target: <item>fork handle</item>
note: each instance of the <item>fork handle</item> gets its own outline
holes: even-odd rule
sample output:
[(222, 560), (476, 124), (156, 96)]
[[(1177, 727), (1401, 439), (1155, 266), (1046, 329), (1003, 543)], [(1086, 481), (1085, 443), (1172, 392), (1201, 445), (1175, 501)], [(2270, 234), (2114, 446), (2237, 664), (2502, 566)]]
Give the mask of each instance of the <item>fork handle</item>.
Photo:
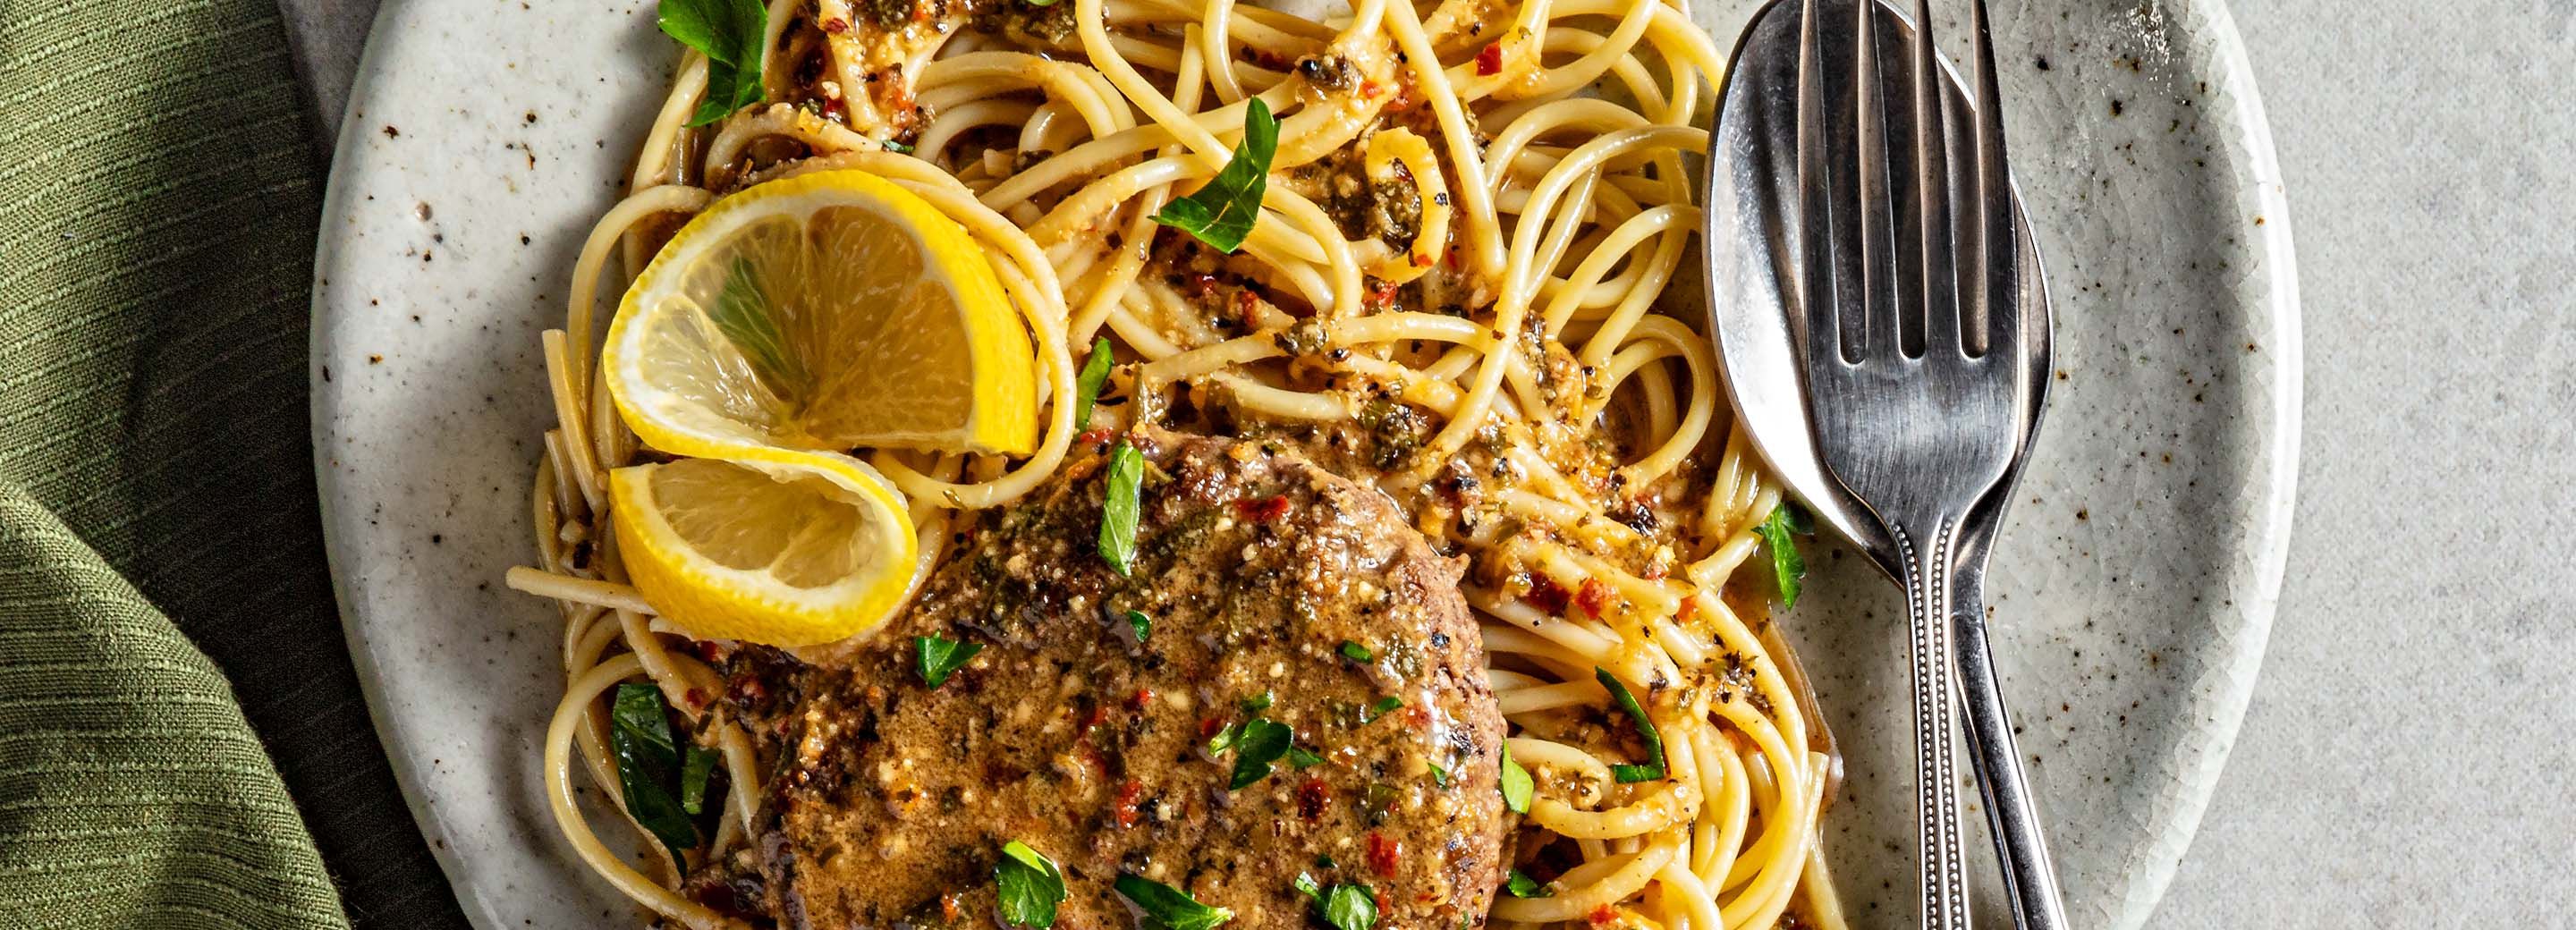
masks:
[(1961, 535), (1956, 517), (1945, 516), (1933, 521), (1938, 529), (1927, 538), (1929, 552), (1918, 547), (1914, 534), (1905, 526), (1889, 527), (1899, 556), (1898, 576), (1908, 595), (1912, 704), (1916, 726), (1918, 850), (1921, 926), (1927, 930), (1967, 930), (1969, 926), (1953, 741), (1955, 717), (1951, 609), (1956, 593), (1953, 549)]
[(1964, 708), (1969, 747), (2001, 864), (2004, 881), (2019, 930), (2064, 930), (2069, 925), (2031, 790), (2004, 705), (1988, 641), (1982, 596), (1982, 565), (1970, 564), (1959, 568), (1953, 610), (1958, 687)]

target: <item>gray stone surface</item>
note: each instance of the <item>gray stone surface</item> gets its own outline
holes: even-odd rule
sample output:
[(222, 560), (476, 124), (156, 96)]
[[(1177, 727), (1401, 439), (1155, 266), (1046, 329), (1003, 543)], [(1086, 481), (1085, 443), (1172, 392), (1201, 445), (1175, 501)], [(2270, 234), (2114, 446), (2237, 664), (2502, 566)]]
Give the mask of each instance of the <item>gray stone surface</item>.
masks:
[[(2203, 829), (2152, 927), (2561, 926), (2576, 902), (2576, 739), (2576, 495), (2576, 305), (2576, 1), (2480, 0), (2432, 4), (2322, 0), (2235, 0), (2290, 186), (2304, 294), (2307, 360), (2304, 459), (2290, 567), (2262, 681)], [(335, 124), (373, 0), (281, 0), (327, 122)]]
[(2295, 223), (2306, 318), (2305, 446), (2289, 567), (2263, 676), (2200, 834), (2152, 927), (2568, 927), (2576, 897), (2576, 611), (2576, 496), (2576, 233), (2576, 2), (2535, 0), (2354, 4), (2340, 0), (2238, 0), (2233, 4), (2270, 111)]

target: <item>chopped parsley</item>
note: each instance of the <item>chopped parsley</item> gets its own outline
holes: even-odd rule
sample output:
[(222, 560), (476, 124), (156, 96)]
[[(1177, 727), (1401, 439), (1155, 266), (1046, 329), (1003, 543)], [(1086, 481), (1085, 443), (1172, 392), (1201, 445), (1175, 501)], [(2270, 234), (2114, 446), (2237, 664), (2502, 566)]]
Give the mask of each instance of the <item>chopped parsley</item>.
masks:
[(1402, 707), (1404, 703), (1400, 697), (1390, 695), (1382, 698), (1368, 706), (1360, 721), (1364, 724), (1371, 723), (1393, 710)]
[(1505, 890), (1514, 897), (1526, 899), (1551, 897), (1553, 893), (1548, 884), (1539, 882), (1522, 870), (1516, 868), (1510, 870)]
[(1240, 700), (1237, 705), (1247, 713), (1258, 713), (1269, 708), (1274, 704), (1275, 696), (1273, 692), (1266, 690), (1258, 695)]
[(621, 797), (628, 814), (666, 846), (675, 860), (698, 843), (699, 831), (671, 787), (680, 765), (680, 757), (668, 717), (669, 708), (658, 686), (647, 684), (623, 684), (617, 687), (612, 704), (610, 742), (617, 764)]
[(1378, 905), (1371, 890), (1364, 885), (1344, 883), (1334, 885), (1324, 894), (1322, 905), (1325, 922), (1338, 930), (1369, 930), (1378, 920)]
[(680, 803), (684, 811), (692, 816), (702, 814), (709, 783), (719, 758), (715, 751), (691, 744), (684, 752), (680, 781)]
[(728, 267), (726, 276), (708, 314), (709, 321), (739, 351), (757, 379), (773, 391), (785, 395), (800, 394), (811, 379), (801, 357), (788, 348), (779, 317), (758, 280), (758, 274), (748, 259), (736, 256)]
[(1239, 790), (1256, 783), (1270, 775), (1274, 763), (1286, 756), (1293, 742), (1293, 733), (1287, 725), (1254, 716), (1238, 726), (1239, 733), (1233, 744), (1235, 758), (1228, 790)]
[(1073, 428), (1078, 432), (1086, 430), (1098, 395), (1105, 385), (1113, 363), (1109, 340), (1104, 336), (1096, 340), (1076, 382)]
[(960, 642), (933, 635), (914, 637), (918, 675), (932, 688), (938, 688), (984, 647), (980, 643)]
[(1337, 883), (1326, 890), (1308, 873), (1301, 871), (1292, 882), (1292, 888), (1311, 899), (1326, 923), (1338, 930), (1368, 930), (1378, 918), (1377, 904), (1372, 891), (1362, 884)]
[(1128, 610), (1126, 614), (1126, 619), (1140, 644), (1147, 640), (1151, 632), (1152, 627), (1150, 617), (1138, 610)]
[(1512, 758), (1506, 743), (1501, 752), (1499, 788), (1506, 806), (1511, 812), (1527, 814), (1534, 792), (1534, 782), (1529, 772)]
[(1661, 780), (1667, 777), (1666, 757), (1660, 734), (1642, 706), (1626, 686), (1605, 669), (1596, 667), (1596, 678), (1611, 694), (1618, 705), (1633, 721), (1646, 745), (1649, 762), (1645, 765), (1620, 764), (1611, 766), (1615, 781), (1622, 784)]
[(1800, 593), (1807, 569), (1791, 535), (1813, 535), (1812, 516), (1792, 501), (1783, 500), (1756, 529), (1771, 557), (1776, 581), (1784, 609), (1793, 607)]
[(1373, 661), (1373, 652), (1366, 646), (1355, 641), (1345, 640), (1338, 645), (1338, 651), (1342, 656), (1350, 661), (1364, 663)]
[(1115, 880), (1114, 889), (1136, 906), (1143, 915), (1149, 928), (1156, 930), (1210, 930), (1235, 916), (1229, 909), (1202, 904), (1178, 889), (1132, 874), (1122, 874)]
[(1055, 921), (1058, 905), (1068, 897), (1063, 876), (1056, 863), (1018, 840), (1005, 844), (994, 871), (1000, 915), (1007, 925), (1030, 928), (1050, 928)]
[(1430, 771), (1437, 787), (1446, 788), (1450, 783), (1450, 773), (1448, 769), (1435, 762), (1425, 761)]
[(1292, 744), (1287, 753), (1286, 757), (1292, 766), (1299, 769), (1307, 768), (1325, 761), (1323, 756), (1313, 750)]
[(1169, 202), (1151, 218), (1156, 222), (1180, 230), (1225, 253), (1236, 252), (1258, 219), (1277, 142), (1279, 124), (1265, 102), (1256, 97), (1247, 100), (1243, 139), (1234, 150), (1233, 156), (1214, 178), (1189, 195)]
[(1106, 497), (1103, 507), (1103, 520), (1097, 542), (1098, 552), (1122, 576), (1131, 574), (1135, 555), (1137, 526), (1140, 514), (1140, 488), (1144, 465), (1142, 453), (1122, 440), (1110, 455)]
[(763, 73), (765, 67), (767, 10), (761, 0), (662, 0), (657, 9), (657, 24), (663, 33), (707, 57), (707, 87), (687, 126), (708, 125), (764, 98)]

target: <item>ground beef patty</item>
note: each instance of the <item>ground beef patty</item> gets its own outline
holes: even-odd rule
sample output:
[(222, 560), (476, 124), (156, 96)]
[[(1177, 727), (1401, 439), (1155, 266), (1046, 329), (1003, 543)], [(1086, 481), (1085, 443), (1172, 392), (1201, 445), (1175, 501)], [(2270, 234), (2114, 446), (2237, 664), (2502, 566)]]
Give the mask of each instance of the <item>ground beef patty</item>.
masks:
[[(1302, 871), (1324, 886), (1363, 884), (1376, 896), (1380, 929), (1480, 926), (1502, 874), (1505, 815), (1497, 787), (1503, 723), (1487, 683), (1478, 632), (1456, 587), (1461, 563), (1437, 556), (1388, 499), (1274, 445), (1142, 434), (1127, 437), (1147, 458), (1132, 576), (1120, 577), (1096, 550), (1109, 471), (1097, 447), (1021, 503), (983, 515), (928, 583), (914, 608), (864, 645), (811, 666), (746, 651), (730, 662), (734, 706), (777, 759), (764, 836), (690, 883), (703, 898), (800, 928), (983, 927), (997, 924), (993, 870), (1003, 844), (1018, 839), (1061, 864), (1069, 896), (1054, 926), (1068, 930), (1127, 930), (1139, 923), (1112, 885), (1121, 873), (1147, 877), (1234, 912), (1230, 929), (1309, 927), (1314, 905), (1292, 884)], [(1243, 748), (1210, 756), (1209, 741), (1255, 717), (1287, 726), (1299, 751), (1282, 754), (1259, 779)], [(941, 687), (925, 684), (915, 638), (929, 635), (984, 647)]]

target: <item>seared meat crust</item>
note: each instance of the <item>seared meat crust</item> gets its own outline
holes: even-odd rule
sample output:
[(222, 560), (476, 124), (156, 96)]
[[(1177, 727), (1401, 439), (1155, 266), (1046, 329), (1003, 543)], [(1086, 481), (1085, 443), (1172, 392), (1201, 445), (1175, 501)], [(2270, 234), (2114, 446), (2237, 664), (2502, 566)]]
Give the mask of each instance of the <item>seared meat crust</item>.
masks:
[[(764, 835), (745, 854), (707, 868), (691, 885), (792, 928), (997, 926), (993, 868), (1003, 844), (1018, 839), (1060, 863), (1069, 894), (1055, 926), (1067, 930), (1124, 930), (1139, 923), (1111, 886), (1120, 873), (1143, 875), (1235, 913), (1230, 929), (1308, 927), (1313, 904), (1291, 885), (1297, 874), (1370, 888), (1380, 908), (1378, 927), (1447, 930), (1481, 924), (1505, 865), (1497, 757), (1505, 726), (1486, 682), (1479, 633), (1456, 587), (1462, 564), (1436, 555), (1385, 496), (1262, 443), (1137, 433), (1147, 463), (1133, 574), (1122, 578), (1095, 552), (1107, 482), (1098, 448), (1019, 504), (982, 515), (907, 612), (866, 643), (808, 664), (743, 649), (730, 664), (730, 702), (775, 764)], [(1321, 762), (1289, 754), (1239, 790), (1243, 750), (1209, 755), (1209, 740), (1255, 717), (1285, 725)], [(919, 671), (915, 637), (940, 637), (984, 648), (942, 686), (928, 687)], [(1131, 610), (1151, 624), (1140, 639)]]

